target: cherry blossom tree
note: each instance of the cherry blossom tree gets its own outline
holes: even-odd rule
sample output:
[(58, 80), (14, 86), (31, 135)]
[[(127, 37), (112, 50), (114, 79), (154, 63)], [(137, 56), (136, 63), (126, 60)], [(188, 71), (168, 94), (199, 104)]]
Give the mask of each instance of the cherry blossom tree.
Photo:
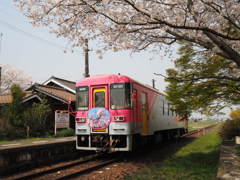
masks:
[(31, 82), (32, 82), (32, 78), (24, 73), (24, 72), (20, 70), (9, 65), (0, 65), (2, 68), (1, 84), (0, 89), (0, 94), (4, 93), (9, 92), (10, 89), (13, 84), (17, 84), (18, 85), (22, 88), (24, 89), (30, 86)]
[(234, 62), (239, 68), (240, 64), (240, 4), (239, 0), (15, 0), (18, 6), (26, 16), (30, 18), (33, 25), (42, 26), (48, 26), (51, 32), (56, 33), (57, 36), (65, 37), (71, 42), (73, 47), (83, 45), (84, 38), (95, 39), (102, 43), (101, 48), (105, 50), (109, 49), (116, 50), (132, 49), (134, 51), (139, 51), (149, 49), (159, 50), (166, 45), (171, 45), (179, 41), (187, 41), (192, 43), (199, 48), (202, 53), (215, 54), (223, 57)]

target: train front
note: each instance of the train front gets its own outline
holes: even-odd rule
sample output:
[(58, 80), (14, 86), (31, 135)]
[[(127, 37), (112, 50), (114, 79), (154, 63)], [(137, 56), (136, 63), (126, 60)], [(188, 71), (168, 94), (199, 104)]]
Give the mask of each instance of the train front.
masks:
[(132, 147), (132, 136), (131, 132), (133, 127), (131, 125), (133, 120), (132, 117), (133, 109), (132, 111), (131, 94), (132, 90), (130, 80), (126, 76), (114, 75), (108, 75), (110, 76), (91, 77), (83, 80), (77, 83), (76, 94), (76, 108), (77, 112), (76, 117), (76, 132), (77, 138), (76, 145), (77, 149), (82, 150), (109, 151), (131, 151)]

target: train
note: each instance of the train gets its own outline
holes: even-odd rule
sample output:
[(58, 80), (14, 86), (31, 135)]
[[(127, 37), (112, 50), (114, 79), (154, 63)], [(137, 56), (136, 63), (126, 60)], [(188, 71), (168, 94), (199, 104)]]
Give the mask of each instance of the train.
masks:
[(86, 78), (76, 82), (76, 115), (75, 119), (76, 147), (79, 150), (108, 151), (134, 151), (149, 143), (159, 143), (165, 138), (169, 138), (175, 136), (180, 136), (187, 132), (187, 120), (183, 119), (174, 112), (172, 107), (166, 98), (166, 96), (153, 87), (143, 84), (125, 75), (113, 74), (107, 75), (99, 75)]

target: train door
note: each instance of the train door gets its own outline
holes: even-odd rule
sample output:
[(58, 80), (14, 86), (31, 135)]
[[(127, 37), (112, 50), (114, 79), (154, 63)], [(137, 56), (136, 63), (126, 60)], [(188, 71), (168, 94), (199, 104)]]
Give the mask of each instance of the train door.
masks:
[(147, 94), (143, 92), (141, 92), (141, 98), (140, 96), (141, 100), (140, 98), (141, 104), (141, 113), (142, 119), (141, 117), (142, 121), (142, 130), (141, 134), (144, 136), (148, 135), (149, 127), (149, 122), (148, 109)]
[(102, 107), (107, 108), (107, 103), (106, 88), (104, 87), (100, 87), (102, 88), (94, 88), (93, 91), (93, 107)]

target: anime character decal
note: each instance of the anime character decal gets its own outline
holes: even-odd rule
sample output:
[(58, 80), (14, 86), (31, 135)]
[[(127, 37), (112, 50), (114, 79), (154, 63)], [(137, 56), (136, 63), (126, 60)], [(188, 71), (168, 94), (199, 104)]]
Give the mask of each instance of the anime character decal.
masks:
[(89, 111), (87, 115), (87, 124), (88, 124), (90, 128), (97, 129), (99, 129), (108, 128), (108, 127), (110, 123), (110, 114), (108, 110), (104, 108), (94, 108), (90, 110)]

